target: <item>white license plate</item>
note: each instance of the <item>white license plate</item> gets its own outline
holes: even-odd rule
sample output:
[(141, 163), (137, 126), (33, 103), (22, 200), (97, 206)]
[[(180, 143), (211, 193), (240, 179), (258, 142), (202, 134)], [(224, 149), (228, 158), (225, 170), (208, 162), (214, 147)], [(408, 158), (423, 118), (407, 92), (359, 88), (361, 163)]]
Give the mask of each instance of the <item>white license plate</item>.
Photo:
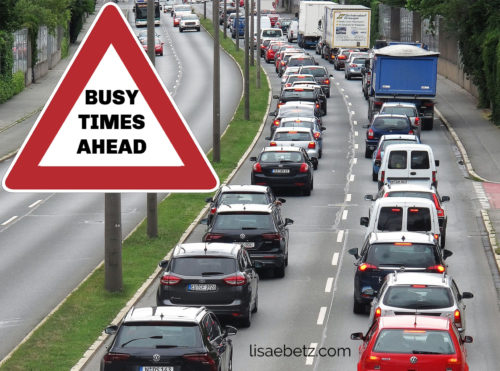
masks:
[(390, 184), (407, 184), (407, 180), (401, 179), (398, 179), (394, 180), (390, 180)]
[(253, 242), (243, 242), (242, 245), (244, 248), (253, 248), (255, 247), (255, 243)]
[(215, 291), (216, 289), (216, 284), (189, 284), (188, 286), (188, 290), (191, 291)]
[(141, 371), (174, 371), (174, 367), (172, 366), (142, 366), (141, 369)]
[(272, 173), (277, 174), (286, 174), (290, 173), (290, 169), (274, 169), (273, 168)]

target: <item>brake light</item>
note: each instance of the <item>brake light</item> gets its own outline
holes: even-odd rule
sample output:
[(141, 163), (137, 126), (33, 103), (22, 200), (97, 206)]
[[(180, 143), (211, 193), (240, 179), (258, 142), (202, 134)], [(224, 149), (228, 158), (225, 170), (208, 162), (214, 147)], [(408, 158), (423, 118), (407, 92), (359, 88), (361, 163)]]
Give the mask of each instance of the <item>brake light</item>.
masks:
[(262, 239), (269, 240), (281, 240), (280, 234), (276, 233), (266, 233), (261, 235)]
[(279, 107), (283, 106), (284, 103), (281, 102), (277, 104), (277, 108), (281, 108)]
[(419, 211), (420, 210), (415, 208), (411, 208), (410, 207), (409, 212), (414, 213), (418, 213)]
[(438, 217), (444, 217), (445, 215), (444, 210), (441, 208), (437, 197), (436, 194), (433, 194), (433, 199), (435, 206), (437, 210)]
[(411, 135), (415, 134), (413, 132), (413, 131), (414, 130), (410, 130), (408, 134)]
[(416, 288), (425, 288), (428, 286), (426, 285), (418, 284), (415, 284), (411, 285), (411, 287)]
[(205, 241), (203, 242), (208, 242), (220, 239), (224, 236), (222, 234), (218, 234), (208, 233), (205, 237)]
[(293, 85), (291, 83), (287, 83), (286, 82), (285, 87), (290, 87)]
[(434, 238), (437, 240), (439, 240), (440, 235), (436, 233), (435, 235), (434, 233)]
[(435, 183), (436, 183), (436, 171), (432, 171), (432, 182)]
[(382, 161), (381, 160), (381, 147), (379, 147), (379, 148), (376, 155), (376, 160)]
[(308, 147), (310, 149), (315, 149), (316, 147), (316, 143), (314, 142), (309, 142)]
[(320, 105), (318, 104), (317, 103), (315, 107), (318, 109), (320, 108)]
[(385, 171), (381, 171), (381, 182), (384, 183), (385, 179)]
[(178, 284), (181, 280), (182, 279), (178, 277), (173, 275), (165, 275), (161, 277), (160, 282), (163, 285), (168, 286), (172, 286)]
[(270, 142), (269, 146), (277, 146), (277, 143), (275, 142)]
[(448, 364), (451, 365), (457, 365), (461, 364), (461, 363), (460, 359), (456, 358), (451, 358), (449, 359), (448, 360)]
[[(461, 325), (461, 314), (459, 310), (457, 308), (454, 312), (454, 321), (456, 324)], [(462, 326), (458, 326), (460, 327)]]
[(126, 360), (130, 358), (130, 354), (120, 353), (108, 353), (110, 354), (106, 354), (103, 358), (104, 363), (109, 363)]
[(408, 242), (397, 242), (393, 244), (396, 246), (412, 246), (412, 243)]
[(367, 133), (367, 138), (370, 139), (374, 139), (374, 133), (372, 129), (370, 128)]
[(374, 319), (376, 319), (380, 317), (381, 315), (381, 308), (379, 307), (377, 307), (374, 314)]
[(215, 214), (215, 213), (217, 209), (218, 208), (215, 207), (211, 208), (210, 212), (211, 214)]
[(280, 121), (281, 120), (278, 119), (274, 120), (273, 125), (277, 127), (281, 126), (280, 125)]
[(345, 60), (346, 58), (346, 56), (344, 55), (339, 55), (338, 58), (340, 60)]
[(247, 281), (246, 277), (241, 274), (237, 274), (232, 276), (224, 278), (224, 282), (229, 285), (232, 286), (241, 286), (246, 284), (248, 282)]
[(445, 267), (441, 265), (434, 265), (436, 266), (431, 266), (427, 268), (427, 271), (434, 271), (439, 273), (443, 273), (445, 271)]
[(356, 64), (350, 64), (350, 67), (353, 68), (357, 67)]
[(330, 80), (329, 79), (325, 79), (323, 82), (323, 83), (328, 85), (329, 83), (330, 85)]
[(383, 102), (381, 101), (374, 101), (374, 105), (378, 106), (382, 106)]
[(205, 353), (201, 354), (193, 354), (183, 355), (182, 357), (188, 361), (201, 363), (201, 364), (210, 366), (210, 371), (216, 371), (217, 369), (215, 361), (211, 358), (209, 354)]
[(304, 173), (308, 171), (309, 169), (309, 168), (308, 164), (304, 163), (302, 163), (299, 171), (300, 173)]
[(281, 65), (284, 66), (285, 64), (285, 62), (283, 61), (281, 61)]
[(414, 125), (416, 126), (420, 126), (420, 121), (419, 117), (416, 117), (414, 121)]
[(425, 102), (424, 101), (423, 106), (429, 107), (433, 107), (434, 105), (434, 103), (432, 102)]
[(315, 139), (319, 139), (321, 137), (321, 133), (319, 132), (315, 132), (313, 135)]
[(361, 263), (363, 264), (359, 265), (358, 269), (363, 272), (369, 270), (373, 270), (377, 269), (377, 266), (371, 264), (365, 263)]
[(254, 172), (261, 173), (262, 171), (262, 169), (260, 163), (256, 162), (253, 166), (253, 170)]

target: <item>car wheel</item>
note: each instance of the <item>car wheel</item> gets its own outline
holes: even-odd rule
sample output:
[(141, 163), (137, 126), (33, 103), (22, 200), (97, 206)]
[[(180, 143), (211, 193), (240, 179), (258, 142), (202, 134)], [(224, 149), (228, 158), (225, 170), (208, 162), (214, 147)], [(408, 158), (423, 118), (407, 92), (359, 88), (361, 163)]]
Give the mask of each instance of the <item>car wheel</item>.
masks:
[(233, 370), (232, 365), (232, 355), (233, 357), (232, 352), (229, 359), (228, 370), (228, 371), (232, 371)]
[(353, 312), (356, 314), (364, 314), (365, 312), (365, 304), (361, 303), (360, 303), (355, 299), (354, 298), (353, 305)]
[(240, 322), (242, 327), (246, 327), (247, 328), (251, 326), (251, 307), (250, 309), (251, 304), (249, 302), (249, 305), (245, 314), (242, 318), (241, 316)]
[(302, 191), (303, 195), (306, 196), (310, 196), (311, 194), (311, 186), (310, 184), (306, 186), (305, 186)]
[(182, 28), (181, 28), (179, 28), (179, 32), (181, 32), (182, 34), (183, 30)]
[(378, 179), (378, 175), (373, 169), (372, 171), (372, 181), (377, 181)]
[(330, 98), (330, 91), (329, 89), (326, 93), (326, 97), (329, 98)]
[(252, 313), (257, 313), (258, 309), (258, 295), (257, 293), (255, 300), (254, 307), (252, 311)]
[(347, 74), (344, 74), (344, 78), (347, 80), (348, 79)]
[(279, 267), (274, 269), (274, 273), (275, 277), (279, 278), (283, 278), (285, 275), (285, 266), (283, 263), (283, 265)]
[(196, 29), (198, 33), (199, 31), (200, 33), (200, 27), (199, 27)]
[(370, 158), (372, 154), (372, 152), (367, 146), (365, 149), (365, 158)]

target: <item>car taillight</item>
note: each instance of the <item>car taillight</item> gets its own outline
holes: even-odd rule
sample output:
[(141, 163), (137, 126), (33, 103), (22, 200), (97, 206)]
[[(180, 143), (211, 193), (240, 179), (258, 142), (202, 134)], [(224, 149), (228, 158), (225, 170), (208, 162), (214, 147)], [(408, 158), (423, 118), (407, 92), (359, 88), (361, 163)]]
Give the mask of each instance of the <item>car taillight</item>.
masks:
[(377, 266), (371, 264), (365, 263), (361, 263), (363, 264), (359, 265), (358, 269), (363, 272), (369, 270), (374, 270), (378, 269)]
[(416, 126), (420, 126), (420, 121), (419, 117), (416, 117), (414, 121), (414, 125)]
[(224, 282), (229, 285), (232, 286), (241, 286), (246, 284), (248, 282), (247, 281), (246, 277), (241, 274), (237, 274), (232, 276), (224, 278)]
[(440, 235), (436, 233), (433, 235), (436, 241), (439, 240)]
[(356, 64), (350, 64), (350, 67), (353, 68), (357, 67)]
[(281, 240), (281, 238), (279, 233), (265, 233), (261, 235), (262, 239), (269, 240)]
[(293, 85), (291, 83), (287, 83), (286, 82), (285, 87), (290, 87)]
[(130, 358), (130, 354), (120, 353), (111, 353), (104, 355), (103, 359), (104, 363), (110, 363), (115, 362), (124, 361)]
[(260, 164), (261, 163), (256, 162), (253, 166), (253, 171), (259, 173), (263, 172), (262, 171), (262, 168)]
[(202, 363), (200, 364), (206, 365), (210, 367), (209, 370), (212, 371), (216, 371), (217, 367), (216, 363), (209, 354), (205, 353), (201, 354), (191, 354), (183, 355), (182, 357), (188, 361)]
[(218, 208), (214, 207), (210, 209), (210, 214), (213, 214), (211, 215), (215, 214), (215, 213), (217, 209)]
[(203, 242), (208, 242), (220, 239), (224, 236), (222, 234), (218, 234), (208, 233), (205, 237), (205, 241)]
[(383, 102), (381, 101), (374, 101), (374, 105), (377, 106), (382, 106)]
[(309, 168), (308, 164), (304, 163), (302, 163), (300, 167), (300, 168), (299, 172), (302, 173), (304, 173), (308, 171), (309, 169)]
[(318, 104), (316, 104), (316, 108), (319, 109), (320, 107), (320, 105)]
[(449, 358), (448, 361), (448, 365), (452, 366), (455, 365), (460, 365), (461, 363), (461, 362), (460, 358), (458, 358), (452, 357), (454, 358)]
[(273, 121), (273, 125), (277, 127), (281, 126), (280, 125), (280, 121), (281, 120), (277, 119)]
[(178, 284), (181, 280), (182, 279), (178, 277), (173, 275), (165, 275), (161, 277), (160, 282), (163, 285), (168, 286), (172, 286)]
[(459, 326), (457, 327), (461, 327), (461, 314), (459, 310), (457, 308), (454, 312), (454, 320), (455, 324), (456, 324)]
[(321, 133), (319, 132), (315, 132), (313, 135), (315, 139), (319, 139), (321, 137)]
[(270, 142), (269, 145), (270, 146), (277, 146), (277, 143), (273, 141), (274, 142)]
[(429, 107), (433, 107), (434, 105), (434, 103), (432, 102), (425, 102), (424, 101), (423, 106)]
[(372, 355), (371, 355), (366, 358), (364, 366), (365, 366), (365, 369), (375, 370), (380, 369), (380, 357)]
[(435, 183), (436, 183), (436, 171), (432, 171), (432, 182)]
[(380, 146), (377, 152), (376, 157), (375, 159), (379, 161), (381, 161), (381, 148)]
[(316, 147), (316, 143), (314, 142), (309, 142), (308, 147), (310, 149), (315, 149)]
[(445, 215), (444, 210), (441, 208), (436, 194), (433, 194), (433, 200), (437, 211), (438, 217), (444, 217)]
[(346, 58), (346, 56), (344, 55), (339, 55), (338, 58), (340, 60), (345, 60)]
[(328, 85), (329, 83), (330, 85), (330, 80), (329, 79), (325, 79), (323, 82), (323, 83)]
[(283, 106), (284, 103), (281, 102), (277, 104), (277, 108), (281, 108), (279, 107)]
[(385, 171), (381, 171), (381, 182), (384, 183), (385, 179)]
[(408, 134), (411, 135), (415, 134), (413, 132), (413, 131), (414, 130), (410, 130)]
[(374, 139), (374, 133), (372, 129), (370, 128), (367, 133), (367, 138), (370, 139)]
[(281, 61), (281, 65), (284, 66), (285, 64), (285, 62), (283, 61)]
[(445, 267), (441, 265), (434, 265), (436, 266), (431, 266), (427, 268), (427, 271), (442, 273), (445, 271)]

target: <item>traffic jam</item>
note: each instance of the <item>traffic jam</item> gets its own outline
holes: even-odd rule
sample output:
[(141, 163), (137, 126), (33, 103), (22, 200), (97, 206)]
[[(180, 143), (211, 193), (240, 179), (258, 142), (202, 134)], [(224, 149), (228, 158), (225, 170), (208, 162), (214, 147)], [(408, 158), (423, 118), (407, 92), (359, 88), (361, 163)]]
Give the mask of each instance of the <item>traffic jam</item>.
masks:
[[(280, 281), (290, 279), (287, 273), (293, 252), (289, 247), (293, 229), (302, 227), (287, 214), (287, 201), (314, 197), (315, 175), (322, 166), (333, 159), (323, 154), (329, 150), (325, 139), (327, 133), (334, 136), (336, 128), (329, 123), (335, 112), (329, 105), (343, 94), (335, 84), (339, 77), (359, 82), (359, 96), (366, 99), (367, 124), (363, 125), (364, 145), (358, 162), (369, 163), (370, 173), (364, 175), (374, 183), (364, 196), (366, 214), (360, 218), (358, 230), (362, 236), (362, 245), (347, 249), (344, 260), (354, 264), (354, 278), (349, 309), (368, 321), (349, 324), (353, 334), (344, 342), (356, 349), (351, 359), (351, 369), (364, 370), (444, 370), (449, 371), (468, 370), (467, 348), (474, 339), (468, 334), (466, 306), (475, 295), (462, 290), (448, 271), (447, 259), (454, 253), (445, 247), (449, 212), (443, 205), (450, 202), (450, 197), (439, 192), (439, 160), (424, 139), (432, 134), (437, 80), (436, 70), (439, 53), (431, 51), (422, 43), (393, 43), (379, 40), (374, 47), (340, 47), (335, 42), (349, 34), (342, 26), (329, 24), (337, 13), (349, 13), (362, 19), (370, 9), (360, 6), (325, 5), (322, 1), (301, 2), (299, 19), (281, 17), (271, 12), (264, 14), (261, 42), (255, 49), (273, 82), (273, 101), (263, 133), (265, 145), (248, 158), (251, 168), (247, 183), (223, 185), (207, 200), (209, 212), (202, 221), (204, 232), (199, 241), (176, 245), (168, 259), (160, 262), (162, 269), (156, 292), (156, 307), (132, 309), (118, 326), (107, 327), (106, 333), (116, 335), (101, 363), (101, 370), (153, 370), (168, 371), (191, 370), (232, 370), (234, 345), (230, 337), (252, 326), (252, 319), (259, 309), (259, 285), (261, 280), (280, 286)], [(173, 25), (182, 32), (188, 29), (200, 31), (199, 21), (188, 4), (163, 6), (163, 12), (171, 11)], [(245, 27), (233, 6), (228, 6), (226, 14), (221, 7), (221, 18), (228, 17), (229, 34), (243, 36)], [(323, 30), (322, 38), (309, 35), (301, 23), (316, 17)]]

